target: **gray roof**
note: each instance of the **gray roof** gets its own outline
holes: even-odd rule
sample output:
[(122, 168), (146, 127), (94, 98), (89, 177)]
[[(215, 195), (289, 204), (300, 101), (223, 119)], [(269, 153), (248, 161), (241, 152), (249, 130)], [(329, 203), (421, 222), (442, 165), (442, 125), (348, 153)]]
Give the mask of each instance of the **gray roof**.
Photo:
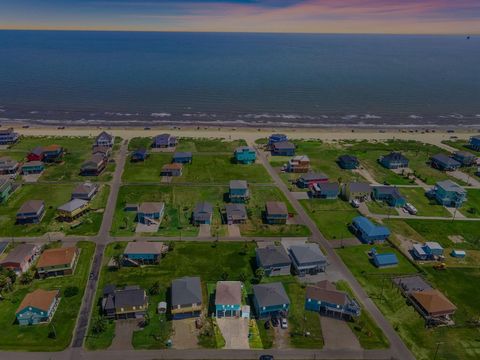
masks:
[(25, 202), (24, 202), (20, 208), (17, 213), (35, 213), (39, 212), (42, 207), (44, 207), (44, 201), (42, 200), (29, 200)]
[(183, 277), (172, 281), (171, 292), (171, 305), (174, 306), (181, 305), (202, 304), (202, 295), (201, 282), (199, 277)]
[(144, 290), (137, 286), (128, 286), (121, 290), (115, 290), (115, 306), (116, 308), (136, 306), (145, 305), (147, 301), (147, 296)]
[(194, 210), (194, 218), (197, 220), (209, 220), (213, 212), (213, 208), (211, 204), (207, 202), (201, 202), (196, 204), (196, 206)]
[(295, 145), (292, 143), (288, 141), (285, 141), (281, 142), (277, 142), (273, 144), (274, 148), (278, 150), (282, 150), (295, 149)]
[(439, 187), (443, 188), (446, 191), (450, 192), (454, 192), (462, 194), (466, 193), (466, 190), (456, 183), (450, 180), (443, 180), (445, 181), (440, 181), (436, 183), (436, 186)]
[(160, 242), (138, 241), (128, 242), (123, 254), (154, 254), (159, 255), (163, 253), (166, 249), (164, 244)]
[(369, 192), (371, 191), (371, 187), (369, 183), (361, 182), (349, 182), (348, 185), (350, 189), (350, 192)]
[(215, 304), (233, 305), (237, 304), (241, 304), (242, 297), (241, 282), (237, 281), (219, 281), (216, 286), (215, 299)]
[(247, 213), (246, 208), (244, 204), (243, 204), (230, 203), (225, 206), (227, 218), (239, 220), (246, 219), (247, 217)]
[(436, 161), (441, 162), (448, 165), (455, 166), (460, 166), (461, 164), (456, 160), (444, 154), (439, 153), (441, 154), (432, 155), (431, 159)]
[(106, 140), (111, 141), (113, 138), (113, 136), (108, 133), (104, 131), (103, 131), (97, 136), (96, 141), (102, 140)]
[(290, 301), (282, 283), (278, 282), (272, 283), (253, 285), (253, 290), (254, 296), (259, 306), (260, 307), (264, 307), (273, 306), (277, 305), (290, 304)]
[(248, 187), (247, 181), (243, 180), (231, 180), (229, 184), (230, 189), (231, 188), (240, 189), (247, 189)]
[(32, 167), (39, 166), (43, 165), (43, 162), (41, 161), (31, 161), (24, 163), (22, 166), (22, 168), (28, 167)]
[(72, 193), (75, 194), (88, 194), (92, 191), (96, 190), (99, 187), (95, 184), (90, 182), (86, 182), (82, 184), (81, 184), (76, 187), (75, 188)]
[(69, 212), (71, 212), (82, 207), (88, 203), (88, 201), (81, 199), (75, 198), (59, 207), (58, 206), (58, 210)]
[(138, 210), (137, 211), (141, 213), (147, 213), (147, 214), (151, 213), (162, 212), (162, 211), (164, 207), (164, 203), (162, 202), (143, 202), (138, 206)]
[(264, 248), (257, 248), (256, 251), (257, 256), (262, 267), (267, 267), (274, 266), (278, 264), (290, 264), (291, 261), (288, 255), (283, 246), (268, 246)]
[(290, 252), (296, 260), (299, 265), (303, 264), (319, 262), (322, 263), (326, 262), (326, 258), (321, 251), (317, 244), (303, 244), (301, 245), (292, 245), (290, 248)]
[(384, 159), (388, 161), (408, 161), (408, 159), (400, 152), (392, 152), (388, 154), (381, 157)]
[(269, 215), (274, 214), (279, 214), (284, 215), (288, 214), (287, 206), (284, 202), (276, 201), (270, 201), (266, 202), (266, 208), (267, 212)]
[(25, 259), (26, 258), (31, 256), (37, 248), (37, 245), (33, 244), (19, 244), (12, 249), (0, 263), (1, 264), (11, 262), (15, 263), (24, 261)]
[(336, 182), (328, 182), (326, 183), (318, 183), (317, 185), (319, 189), (321, 192), (328, 191), (339, 191), (339, 184)]
[(91, 168), (89, 167), (95, 168), (105, 160), (104, 156), (103, 155), (99, 153), (95, 153), (87, 160), (83, 163), (81, 167), (84, 168)]
[(306, 181), (310, 181), (320, 179), (328, 179), (328, 177), (325, 173), (321, 172), (309, 172), (311, 173), (307, 173), (301, 176), (300, 179), (302, 179)]
[(476, 158), (476, 155), (473, 154), (469, 152), (465, 151), (457, 151), (456, 150), (455, 155), (458, 155), (462, 157), (472, 158)]
[(0, 168), (9, 168), (14, 167), (18, 165), (18, 162), (15, 160), (9, 157), (0, 157)]

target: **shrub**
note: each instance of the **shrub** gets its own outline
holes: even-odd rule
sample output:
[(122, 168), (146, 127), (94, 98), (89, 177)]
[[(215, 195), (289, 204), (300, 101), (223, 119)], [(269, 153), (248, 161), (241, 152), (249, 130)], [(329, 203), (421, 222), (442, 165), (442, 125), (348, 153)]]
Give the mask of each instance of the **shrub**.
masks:
[(79, 292), (79, 288), (76, 286), (69, 286), (65, 288), (64, 292), (64, 296), (68, 298), (68, 297), (72, 297), (78, 294)]

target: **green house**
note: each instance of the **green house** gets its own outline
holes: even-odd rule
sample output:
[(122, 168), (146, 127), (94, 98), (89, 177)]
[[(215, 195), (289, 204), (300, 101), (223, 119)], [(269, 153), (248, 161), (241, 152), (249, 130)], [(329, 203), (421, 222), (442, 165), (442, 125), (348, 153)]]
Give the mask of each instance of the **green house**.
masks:
[(3, 203), (7, 201), (13, 190), (13, 184), (11, 180), (7, 179), (0, 179), (0, 203)]

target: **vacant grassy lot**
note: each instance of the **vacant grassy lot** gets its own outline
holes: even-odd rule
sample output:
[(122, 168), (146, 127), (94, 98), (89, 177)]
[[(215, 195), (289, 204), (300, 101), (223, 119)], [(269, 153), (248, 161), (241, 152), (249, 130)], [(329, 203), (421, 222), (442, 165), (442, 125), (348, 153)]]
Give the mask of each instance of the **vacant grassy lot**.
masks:
[(127, 159), (122, 177), (122, 181), (132, 183), (151, 182), (160, 182), (161, 178), (160, 174), (162, 166), (166, 164), (171, 162), (172, 158), (172, 153), (150, 153), (147, 159), (143, 162), (131, 162), (129, 158)]
[[(69, 201), (75, 184), (57, 184), (55, 185), (40, 184), (26, 184), (17, 189), (8, 200), (6, 204), (0, 207), (0, 236), (37, 236), (42, 235), (48, 232), (58, 231), (70, 235), (93, 235), (97, 233), (100, 227), (103, 215), (103, 209), (107, 203), (109, 188), (107, 185), (103, 185), (99, 193), (92, 202), (92, 211), (80, 218), (81, 224), (73, 229), (69, 223), (57, 221), (57, 207)], [(19, 225), (15, 224), (17, 212), (24, 202), (35, 199), (44, 201), (46, 205), (46, 212), (40, 224)]]
[(468, 189), (467, 198), (467, 202), (463, 205), (461, 209), (460, 208), (461, 213), (468, 217), (476, 218), (480, 218), (480, 190), (478, 189)]
[(354, 217), (358, 216), (359, 212), (355, 209), (347, 202), (339, 199), (335, 200), (317, 199), (310, 199), (308, 200), (301, 200), (300, 202), (310, 216), (315, 222), (318, 228), (327, 239), (331, 240), (349, 238), (353, 237), (352, 233), (348, 230), (348, 225)]
[[(90, 242), (80, 242), (76, 244), (81, 250), (80, 257), (73, 275), (42, 280), (36, 279), (29, 285), (20, 285), (17, 280), (13, 292), (3, 293), (3, 298), (0, 308), (0, 346), (2, 350), (35, 351), (60, 351), (66, 348), (70, 343), (76, 320), (81, 303), (90, 267), (90, 262), (93, 256), (95, 245)], [(50, 324), (44, 324), (32, 326), (20, 326), (15, 323), (15, 313), (25, 295), (40, 287), (46, 290), (59, 289), (61, 298), (59, 306)], [(64, 296), (64, 289), (69, 286), (78, 287), (79, 291), (76, 295), (69, 297)], [(49, 337), (49, 332), (55, 332), (56, 338)]]
[(443, 143), (459, 150), (464, 151), (468, 151), (474, 153), (479, 153), (469, 147), (469, 140), (463, 140), (457, 139), (459, 140), (445, 140), (441, 142)]
[[(245, 140), (235, 140), (231, 141), (220, 138), (209, 139), (205, 138), (178, 138), (178, 144), (176, 147), (176, 151), (189, 151), (193, 153), (199, 152), (220, 153), (233, 153), (236, 147), (247, 145)], [(130, 140), (128, 148), (131, 151), (142, 147), (148, 149), (152, 146), (152, 138), (146, 137), (138, 138), (134, 138)]]
[(425, 195), (425, 190), (422, 188), (403, 188), (399, 191), (404, 195), (408, 202), (412, 204), (417, 208), (418, 212), (417, 216), (440, 216), (449, 217), (452, 215), (443, 206), (438, 204), (434, 199), (428, 199)]

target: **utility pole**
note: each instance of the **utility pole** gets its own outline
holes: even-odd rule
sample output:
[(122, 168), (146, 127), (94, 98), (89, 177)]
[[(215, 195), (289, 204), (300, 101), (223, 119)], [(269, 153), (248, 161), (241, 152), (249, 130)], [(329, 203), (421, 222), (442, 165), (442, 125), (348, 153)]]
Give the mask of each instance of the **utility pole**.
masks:
[(434, 355), (433, 360), (436, 360), (440, 345), (444, 343), (442, 342), (437, 342), (436, 345), (436, 347)]

